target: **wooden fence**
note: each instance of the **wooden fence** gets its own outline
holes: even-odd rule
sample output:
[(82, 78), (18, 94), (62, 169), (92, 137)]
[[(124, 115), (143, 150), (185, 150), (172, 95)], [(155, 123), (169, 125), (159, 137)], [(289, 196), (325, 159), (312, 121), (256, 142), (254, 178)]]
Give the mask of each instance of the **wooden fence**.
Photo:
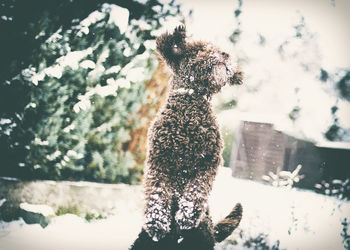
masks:
[(320, 183), (323, 180), (330, 180), (335, 178), (343, 180), (350, 177), (350, 147), (338, 147), (331, 144), (322, 146), (316, 145), (311, 142), (295, 138), (275, 129), (273, 124), (247, 121), (243, 121), (237, 134), (231, 155), (230, 166), (233, 172), (233, 176), (243, 178), (261, 181), (263, 175), (268, 175), (269, 172), (277, 173), (281, 171), (293, 171), (300, 163), (302, 166), (300, 173), (305, 176), (296, 186), (304, 188), (313, 188), (316, 183)]

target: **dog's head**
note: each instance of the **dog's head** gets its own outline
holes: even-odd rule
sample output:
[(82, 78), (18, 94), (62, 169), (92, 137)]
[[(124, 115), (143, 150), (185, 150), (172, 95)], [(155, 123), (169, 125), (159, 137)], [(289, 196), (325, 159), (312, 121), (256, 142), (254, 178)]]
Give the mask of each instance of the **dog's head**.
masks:
[(160, 55), (173, 71), (174, 77), (181, 80), (174, 82), (179, 85), (173, 88), (190, 88), (200, 94), (209, 95), (219, 92), (222, 87), (227, 83), (232, 85), (237, 84), (242, 84), (243, 74), (238, 67), (234, 65), (231, 61), (230, 55), (222, 51), (209, 43), (199, 42), (186, 42), (186, 31), (184, 26), (178, 26), (173, 33), (166, 33), (157, 38), (157, 50)]

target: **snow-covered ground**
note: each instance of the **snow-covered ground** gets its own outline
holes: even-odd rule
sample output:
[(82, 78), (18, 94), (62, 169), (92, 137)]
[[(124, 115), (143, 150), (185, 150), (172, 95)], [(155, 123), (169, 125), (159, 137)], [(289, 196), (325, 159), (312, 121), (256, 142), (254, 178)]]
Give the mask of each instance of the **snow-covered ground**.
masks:
[[(230, 169), (221, 169), (215, 186), (212, 194), (211, 205), (213, 219), (217, 220), (221, 217), (225, 216), (231, 208), (234, 202), (241, 202), (243, 206), (243, 217), (239, 227), (243, 232), (243, 239), (255, 238), (262, 233), (267, 235), (267, 239), (272, 246), (279, 239), (281, 249), (344, 249), (341, 235), (342, 227), (341, 223), (346, 216), (349, 222), (350, 214), (350, 202), (341, 201), (337, 199), (328, 196), (320, 195), (310, 191), (284, 188), (278, 188), (262, 184), (247, 180), (235, 179), (230, 176)], [(239, 245), (244, 243), (236, 236)], [(217, 249), (221, 249), (218, 245)]]
[[(216, 221), (225, 216), (237, 202), (241, 202), (244, 208), (242, 221), (239, 227), (230, 239), (235, 240), (237, 245), (228, 246), (227, 242), (216, 245), (216, 250), (227, 249), (242, 249), (245, 241), (250, 238), (256, 238), (261, 234), (265, 234), (267, 243), (271, 246), (279, 239), (281, 249), (344, 249), (341, 235), (342, 227), (341, 222), (345, 217), (350, 218), (350, 202), (341, 201), (334, 198), (321, 195), (308, 191), (272, 187), (247, 180), (236, 179), (231, 177), (230, 169), (222, 168), (217, 177), (210, 203), (213, 220)], [(27, 225), (21, 220), (8, 223), (0, 222), (0, 250), (7, 250), (67, 250), (89, 249), (110, 250), (123, 250), (128, 248), (136, 237), (141, 227), (142, 221), (142, 207), (134, 207), (140, 196), (136, 191), (134, 196), (130, 196), (128, 200), (123, 203), (113, 216), (88, 223), (84, 219), (70, 214), (53, 218), (51, 223), (44, 229), (37, 225)]]

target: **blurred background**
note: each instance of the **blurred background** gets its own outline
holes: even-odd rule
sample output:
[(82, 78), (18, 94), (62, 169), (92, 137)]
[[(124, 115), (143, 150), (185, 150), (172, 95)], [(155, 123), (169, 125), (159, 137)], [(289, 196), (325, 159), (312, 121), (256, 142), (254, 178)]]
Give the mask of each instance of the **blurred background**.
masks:
[[(149, 124), (166, 98), (167, 82), (171, 74), (155, 55), (155, 38), (182, 23), (186, 25), (190, 40), (207, 40), (228, 51), (246, 74), (243, 86), (226, 87), (212, 101), (225, 139), (224, 164), (215, 203), (227, 202), (220, 191), (232, 193), (233, 201), (248, 200), (246, 223), (243, 218), (241, 231), (217, 249), (246, 248), (279, 249), (297, 247), (287, 240), (294, 228), (299, 233), (309, 232), (320, 245), (302, 243), (300, 249), (320, 249), (324, 245), (320, 239), (328, 239), (328, 249), (350, 248), (350, 237), (348, 232), (350, 205), (350, 10), (349, 0), (277, 1), (276, 0), (178, 0), (178, 1), (136, 0), (0, 0), (0, 219), (4, 221), (0, 229), (0, 246), (2, 239), (8, 249), (22, 249), (14, 243), (22, 236), (27, 239), (28, 233), (13, 234), (10, 221), (49, 225), (51, 220), (65, 214), (74, 214), (86, 221), (105, 219), (117, 215), (116, 223), (123, 234), (121, 218), (134, 216), (142, 210), (141, 184), (146, 150), (146, 135)], [(283, 209), (290, 219), (284, 235), (271, 236), (276, 227), (262, 228), (253, 233), (253, 222), (260, 211), (249, 210), (249, 207), (258, 207), (266, 201), (269, 205), (263, 211), (275, 211), (272, 206), (283, 214)], [(261, 201), (252, 194), (264, 189), (260, 197), (276, 194), (279, 197), (300, 197), (279, 208), (275, 203), (277, 196)], [(333, 211), (333, 217), (321, 225), (308, 217), (316, 206), (325, 207), (320, 216), (327, 217)], [(119, 249), (125, 249), (137, 234), (140, 218), (136, 216), (126, 240)], [(48, 217), (29, 205), (49, 205), (54, 211)], [(334, 235), (315, 234), (320, 228), (333, 228)], [(305, 209), (298, 216), (294, 209), (304, 203)], [(226, 212), (219, 212), (221, 205), (214, 209), (214, 218)], [(276, 219), (265, 213), (268, 223)], [(246, 186), (247, 193), (234, 191)], [(110, 198), (114, 203), (100, 205)], [(119, 213), (122, 206), (130, 213)], [(305, 200), (315, 201), (306, 207)], [(119, 245), (111, 240), (110, 247)], [(46, 244), (33, 245), (33, 249)]]

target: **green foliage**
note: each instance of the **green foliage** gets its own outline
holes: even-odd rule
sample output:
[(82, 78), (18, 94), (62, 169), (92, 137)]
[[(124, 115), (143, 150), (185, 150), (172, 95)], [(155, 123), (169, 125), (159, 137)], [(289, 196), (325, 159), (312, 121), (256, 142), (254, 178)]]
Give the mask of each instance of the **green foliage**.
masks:
[(296, 121), (298, 118), (300, 114), (301, 109), (300, 108), (299, 106), (294, 106), (292, 110), (288, 115), (289, 119), (293, 120), (291, 121)]
[(264, 233), (261, 233), (255, 237), (251, 237), (247, 238), (243, 245), (248, 249), (252, 249), (269, 250), (276, 250), (280, 249), (279, 247), (280, 243), (281, 242), (277, 241), (271, 246), (267, 240), (267, 237), (268, 235)]
[[(10, 95), (20, 103), (14, 107), (0, 111), (0, 156), (4, 161), (0, 169), (0, 174), (32, 178), (90, 180), (96, 181), (136, 183), (141, 175), (141, 169), (136, 167), (134, 156), (125, 147), (131, 139), (130, 132), (141, 124), (138, 112), (147, 102), (147, 90), (144, 83), (150, 79), (157, 66), (156, 58), (152, 56), (155, 42), (154, 32), (161, 27), (161, 22), (178, 14), (179, 6), (162, 4), (157, 1), (149, 1), (144, 4), (131, 1), (127, 3), (115, 1), (116, 4), (102, 4), (97, 1), (68, 1), (56, 2), (56, 8), (47, 7), (43, 1), (36, 19), (22, 9), (25, 5), (21, 0), (13, 1), (13, 9), (28, 16), (29, 23), (25, 24), (19, 32), (26, 39), (34, 42), (29, 55), (7, 58), (13, 66), (9, 75), (0, 81), (2, 96)], [(14, 104), (12, 99), (4, 98), (0, 103), (10, 107)], [(77, 9), (76, 13), (71, 11), (69, 7)], [(22, 34), (31, 34), (29, 38)]]
[(97, 220), (106, 219), (106, 216), (104, 216), (101, 214), (90, 213), (86, 213), (84, 217), (86, 221), (90, 222), (94, 220)]
[(55, 216), (60, 216), (66, 214), (73, 214), (79, 216), (80, 216), (80, 214), (79, 210), (77, 206), (59, 206), (55, 214), (57, 215)]
[(242, 12), (242, 8), (243, 2), (242, 0), (237, 0), (238, 7), (237, 5), (237, 7), (234, 11), (235, 28), (233, 32), (229, 37), (229, 40), (234, 44), (236, 44), (238, 41), (242, 32), (241, 27), (240, 16)]
[(224, 144), (224, 148), (222, 156), (223, 156), (224, 161), (224, 165), (225, 167), (229, 167), (231, 154), (233, 145), (234, 137), (234, 132), (232, 129), (224, 128), (222, 132), (223, 136)]
[(55, 214), (57, 215), (55, 216), (61, 216), (67, 214), (73, 214), (80, 217), (84, 217), (85, 220), (89, 222), (96, 220), (104, 219), (107, 217), (104, 215), (100, 214), (96, 211), (92, 211), (84, 213), (82, 213), (76, 205), (69, 205), (65, 206), (59, 206)]
[(340, 80), (337, 84), (337, 89), (338, 87), (340, 97), (350, 102), (350, 70), (348, 70), (345, 74)]
[(342, 222), (341, 221), (342, 226), (342, 230), (341, 235), (343, 244), (345, 249), (350, 249), (350, 236), (348, 230), (349, 232), (349, 224), (350, 224), (348, 220), (346, 219), (348, 218), (344, 218)]
[(233, 99), (228, 101), (227, 101), (219, 105), (219, 107), (215, 107), (219, 110), (226, 110), (234, 108), (237, 104), (237, 100)]

